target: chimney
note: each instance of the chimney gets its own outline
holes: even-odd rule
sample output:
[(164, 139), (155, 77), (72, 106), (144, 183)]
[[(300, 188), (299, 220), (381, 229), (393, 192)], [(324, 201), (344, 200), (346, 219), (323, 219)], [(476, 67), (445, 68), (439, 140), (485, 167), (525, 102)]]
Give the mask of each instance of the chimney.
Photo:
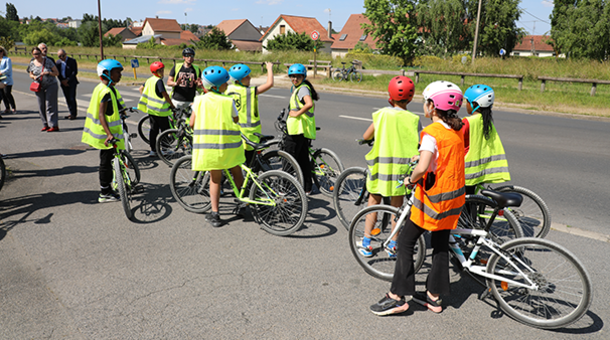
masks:
[(156, 15), (156, 19), (159, 19), (159, 17), (160, 16)]
[(328, 30), (327, 28), (328, 38), (331, 39), (332, 39), (332, 23), (330, 20), (328, 23)]

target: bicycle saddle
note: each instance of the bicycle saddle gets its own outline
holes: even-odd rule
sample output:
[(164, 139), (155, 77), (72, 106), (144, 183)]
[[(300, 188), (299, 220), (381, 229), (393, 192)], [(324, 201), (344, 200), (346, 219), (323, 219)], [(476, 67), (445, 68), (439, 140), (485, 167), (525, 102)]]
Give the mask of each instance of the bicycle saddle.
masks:
[(488, 190), (481, 190), (481, 194), (490, 198), (496, 202), (500, 208), (511, 207), (516, 207), (520, 206), (523, 200), (522, 195), (515, 193), (506, 193)]
[(260, 143), (257, 143), (252, 141), (248, 139), (245, 135), (241, 134), (242, 139), (246, 142), (247, 145), (249, 145), (255, 149), (255, 151), (259, 151), (268, 148), (272, 145), (280, 143), (279, 142), (279, 140), (272, 140), (276, 137), (272, 136), (268, 136), (262, 135)]
[(264, 135), (257, 132), (254, 132), (254, 135), (258, 137), (259, 137), (260, 141), (261, 144), (266, 142), (275, 138), (275, 136), (271, 135)]

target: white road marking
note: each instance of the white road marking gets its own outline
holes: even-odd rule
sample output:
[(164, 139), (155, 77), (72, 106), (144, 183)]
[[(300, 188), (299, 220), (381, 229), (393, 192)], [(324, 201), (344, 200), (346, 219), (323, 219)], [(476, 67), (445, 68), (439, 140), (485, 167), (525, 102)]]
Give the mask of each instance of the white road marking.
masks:
[(358, 120), (372, 122), (373, 120), (369, 118), (365, 118), (350, 116), (343, 115), (339, 115), (339, 118), (343, 118), (347, 119)]
[(258, 96), (266, 97), (282, 99), (288, 99), (288, 97), (275, 95), (265, 94), (261, 94)]

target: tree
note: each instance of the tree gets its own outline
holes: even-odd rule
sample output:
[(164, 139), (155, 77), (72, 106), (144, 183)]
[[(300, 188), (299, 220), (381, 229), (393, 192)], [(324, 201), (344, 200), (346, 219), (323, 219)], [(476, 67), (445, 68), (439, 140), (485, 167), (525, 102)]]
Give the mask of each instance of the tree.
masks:
[(224, 32), (216, 27), (214, 27), (210, 32), (202, 37), (199, 42), (196, 43), (196, 47), (201, 49), (220, 50), (229, 50), (233, 48), (232, 42), (227, 38)]
[(431, 0), (427, 1), (419, 1), (416, 7), (416, 18), (418, 26), (422, 28), (420, 32), (422, 43), (422, 47), (417, 53), (421, 55), (429, 55), (444, 56), (454, 54), (468, 49), (472, 38), (465, 21), (467, 17), (466, 2), (462, 0)]
[[(481, 20), (479, 31), (480, 36), (478, 51), (484, 55), (491, 56), (498, 56), (500, 49), (504, 48), (509, 55), (514, 47), (525, 35), (525, 30), (517, 27), (516, 23), (520, 17), (520, 11), (518, 7), (520, 0), (485, 0), (482, 7)], [(474, 24), (472, 30), (473, 37), (476, 23), (476, 19), (474, 19)]]
[(300, 34), (293, 32), (289, 31), (284, 34), (277, 35), (271, 40), (267, 42), (266, 49), (272, 51), (283, 51), (292, 50), (309, 51), (313, 51), (315, 47), (320, 47), (305, 33)]
[(16, 8), (15, 7), (12, 3), (6, 3), (6, 20), (19, 22), (19, 19)]
[(377, 46), (383, 54), (388, 54), (396, 56), (402, 59), (405, 65), (409, 64), (415, 55), (417, 35), (417, 29), (415, 25), (414, 14), (414, 6), (415, 2), (410, 0), (365, 0), (364, 5), (365, 9), (364, 16), (370, 20), (371, 24), (361, 24), (366, 34), (371, 34), (377, 41)]

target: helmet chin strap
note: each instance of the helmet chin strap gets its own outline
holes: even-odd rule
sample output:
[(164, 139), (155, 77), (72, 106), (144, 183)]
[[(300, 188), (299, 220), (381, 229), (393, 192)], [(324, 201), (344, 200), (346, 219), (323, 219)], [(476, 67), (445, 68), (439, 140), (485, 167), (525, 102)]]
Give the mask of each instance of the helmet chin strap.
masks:
[(109, 81), (108, 85), (106, 86), (110, 86), (113, 82), (113, 81), (110, 76), (109, 77), (106, 73), (102, 73), (102, 76), (106, 77)]

